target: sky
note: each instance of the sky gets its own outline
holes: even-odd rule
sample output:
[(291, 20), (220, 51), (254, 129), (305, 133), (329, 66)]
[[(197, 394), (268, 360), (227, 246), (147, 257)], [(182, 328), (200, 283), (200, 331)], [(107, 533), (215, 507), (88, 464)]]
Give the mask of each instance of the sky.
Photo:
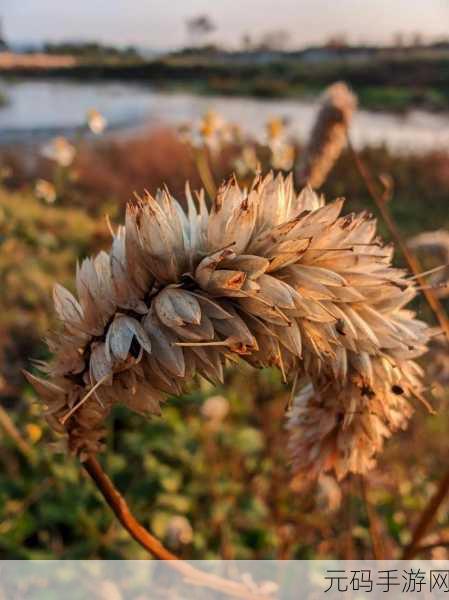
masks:
[(6, 38), (12, 42), (33, 42), (71, 40), (92, 40), (123, 45), (133, 44), (156, 49), (170, 49), (185, 45), (188, 41), (185, 24), (187, 18), (203, 14), (209, 15), (217, 27), (212, 40), (237, 48), (244, 34), (249, 34), (254, 41), (270, 30), (288, 30), (290, 44), (295, 47), (322, 43), (334, 35), (344, 34), (350, 43), (365, 42), (379, 44), (389, 43), (397, 31), (411, 37), (417, 31), (426, 39), (447, 37), (449, 33), (449, 0), (62, 0), (0, 0), (0, 13)]

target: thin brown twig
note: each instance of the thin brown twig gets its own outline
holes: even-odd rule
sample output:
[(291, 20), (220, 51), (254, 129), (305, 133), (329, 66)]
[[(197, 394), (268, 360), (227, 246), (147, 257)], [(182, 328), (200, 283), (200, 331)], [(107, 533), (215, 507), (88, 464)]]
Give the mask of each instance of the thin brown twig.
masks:
[(435, 493), (430, 499), (425, 508), (422, 512), (419, 520), (414, 530), (411, 542), (405, 547), (402, 558), (405, 559), (410, 559), (414, 557), (419, 550), (419, 543), (427, 532), (436, 515), (439, 508), (449, 491), (449, 469), (443, 478), (440, 482), (438, 488)]
[[(422, 275), (422, 270), (418, 260), (414, 254), (407, 246), (382, 196), (378, 191), (374, 179), (348, 138), (348, 145), (358, 171), (379, 211), (391, 233), (401, 250), (411, 270), (414, 274), (430, 307), (438, 321), (449, 342), (449, 319), (440, 301), (434, 294), (431, 288), (425, 286), (426, 282)], [(432, 497), (423, 511), (413, 534), (410, 544), (404, 549), (403, 559), (411, 559), (415, 554), (420, 541), (433, 521), (439, 508), (449, 491), (449, 469), (441, 480), (437, 491)]]
[(366, 513), (368, 518), (369, 530), (371, 541), (373, 556), (374, 560), (383, 560), (387, 558), (386, 553), (385, 546), (382, 540), (379, 529), (379, 524), (377, 516), (370, 501), (369, 496), (368, 483), (363, 474), (360, 478), (360, 485), (362, 498), (365, 506)]
[(0, 425), (8, 436), (14, 441), (18, 449), (32, 465), (35, 461), (35, 454), (33, 449), (23, 438), (21, 434), (17, 428), (9, 415), (5, 409), (0, 405)]
[(227, 579), (199, 570), (183, 560), (179, 559), (167, 549), (148, 531), (140, 524), (131, 512), (125, 500), (115, 487), (111, 480), (104, 471), (95, 456), (91, 455), (83, 463), (84, 468), (90, 476), (121, 524), (140, 545), (157, 559), (167, 561), (172, 568), (185, 577), (186, 581), (194, 585), (200, 586), (219, 591), (228, 596), (248, 600), (273, 600), (271, 595), (250, 590), (245, 584)]
[(439, 299), (436, 297), (431, 288), (427, 287), (425, 279), (422, 276), (422, 269), (417, 258), (404, 241), (400, 232), (382, 196), (378, 191), (374, 180), (368, 169), (348, 139), (348, 145), (358, 171), (379, 211), (397, 244), (400, 248), (408, 264), (410, 269), (414, 274), (419, 284), (423, 287), (422, 291), (431, 309), (434, 313), (442, 329), (445, 333), (449, 343), (449, 319)]
[(433, 543), (425, 544), (418, 546), (414, 549), (414, 556), (416, 556), (424, 552), (432, 550), (440, 547), (445, 548), (449, 548), (449, 540), (441, 540)]

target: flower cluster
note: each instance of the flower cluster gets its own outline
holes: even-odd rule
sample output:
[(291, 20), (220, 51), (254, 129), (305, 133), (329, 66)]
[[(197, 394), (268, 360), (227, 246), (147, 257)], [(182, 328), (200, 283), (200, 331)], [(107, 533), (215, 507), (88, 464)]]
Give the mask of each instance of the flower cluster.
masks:
[(182, 140), (196, 149), (201, 149), (207, 147), (214, 156), (221, 151), (224, 145), (238, 143), (241, 141), (241, 133), (240, 128), (236, 124), (226, 121), (221, 114), (213, 110), (207, 110), (201, 117), (198, 122), (193, 124), (189, 123), (181, 124), (178, 131)]
[(374, 455), (390, 432), (404, 425), (411, 411), (407, 398), (421, 393), (421, 372), (413, 360), (425, 350), (428, 329), (405, 306), (417, 292), (405, 272), (391, 267), (392, 251), (376, 237), (376, 223), (368, 213), (340, 216), (343, 199), (327, 204), (308, 187), (296, 195), (291, 177), (268, 175), (243, 191), (233, 179), (221, 187), (209, 210), (202, 192), (194, 197), (186, 187), (186, 210), (165, 190), (128, 204), (125, 224), (114, 233), (111, 251), (83, 261), (76, 273), (77, 298), (57, 284), (54, 295), (56, 309), (65, 329), (48, 341), (55, 358), (44, 367), (50, 380), (27, 375), (47, 405), (47, 419), (56, 430), (68, 433), (70, 448), (77, 453), (96, 452), (101, 446), (106, 416), (114, 404), (121, 403), (143, 414), (157, 414), (166, 395), (180, 394), (195, 372), (215, 383), (222, 381), (225, 364), (240, 357), (257, 367), (276, 366), (297, 385), (310, 380), (312, 384), (296, 398), (289, 422), (291, 448), (296, 472), (310, 476), (333, 467), (339, 476), (349, 471), (360, 472), (371, 466)]

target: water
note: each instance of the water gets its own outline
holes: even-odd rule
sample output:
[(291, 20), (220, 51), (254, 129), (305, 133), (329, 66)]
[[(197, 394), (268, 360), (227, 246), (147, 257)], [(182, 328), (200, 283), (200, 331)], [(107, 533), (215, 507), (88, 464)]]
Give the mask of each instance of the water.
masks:
[[(99, 110), (108, 120), (110, 134), (134, 132), (149, 126), (160, 125), (176, 125), (184, 122), (197, 120), (208, 109), (215, 109), (226, 119), (241, 125), (245, 131), (258, 136), (263, 134), (264, 123), (271, 117), (282, 116), (289, 120), (289, 131), (301, 140), (305, 139), (311, 127), (317, 108), (316, 102), (301, 100), (260, 99), (237, 97), (199, 96), (189, 93), (178, 93), (163, 91), (141, 84), (101, 82), (47, 81), (19, 81), (9, 82), (0, 80), (0, 91), (5, 92), (9, 99), (9, 105), (0, 109), (0, 144), (41, 141), (56, 135), (73, 135), (85, 121), (86, 112), (91, 108)], [(385, 144), (391, 150), (397, 152), (422, 152), (437, 148), (449, 149), (449, 116), (445, 114), (434, 114), (422, 111), (411, 111), (405, 116), (360, 110), (355, 117), (351, 135), (356, 146)]]

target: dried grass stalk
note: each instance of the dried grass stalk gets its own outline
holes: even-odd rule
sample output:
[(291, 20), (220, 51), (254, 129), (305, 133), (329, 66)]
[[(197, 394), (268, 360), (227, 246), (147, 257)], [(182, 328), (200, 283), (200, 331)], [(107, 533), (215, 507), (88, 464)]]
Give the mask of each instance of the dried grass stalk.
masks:
[(329, 87), (324, 93), (322, 103), (315, 123), (312, 129), (309, 140), (302, 153), (296, 169), (296, 180), (300, 186), (308, 184), (313, 188), (319, 188), (325, 181), (330, 171), (340, 155), (347, 141), (347, 134), (352, 117), (357, 105), (357, 99), (344, 82), (337, 82)]

